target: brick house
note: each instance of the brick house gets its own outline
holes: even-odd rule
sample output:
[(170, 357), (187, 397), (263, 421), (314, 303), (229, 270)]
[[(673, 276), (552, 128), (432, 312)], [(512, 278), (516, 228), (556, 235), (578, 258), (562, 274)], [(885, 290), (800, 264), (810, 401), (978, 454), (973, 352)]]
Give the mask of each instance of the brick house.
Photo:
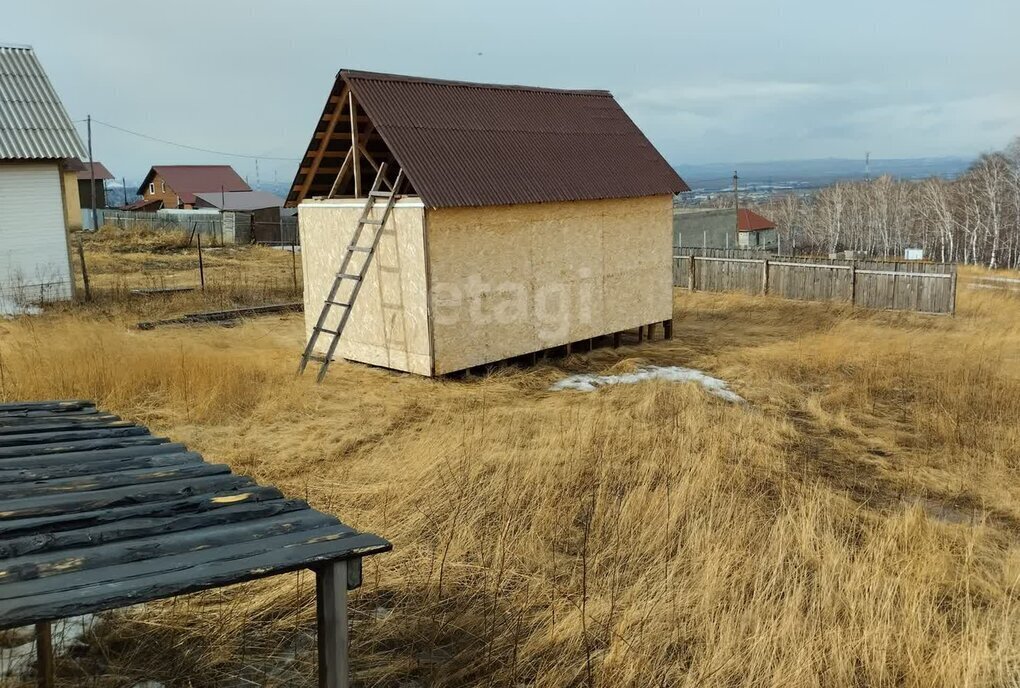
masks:
[(196, 206), (196, 193), (215, 192), (252, 191), (246, 182), (228, 165), (154, 165), (147, 174), (137, 192), (142, 198), (135, 205), (151, 208), (191, 209)]

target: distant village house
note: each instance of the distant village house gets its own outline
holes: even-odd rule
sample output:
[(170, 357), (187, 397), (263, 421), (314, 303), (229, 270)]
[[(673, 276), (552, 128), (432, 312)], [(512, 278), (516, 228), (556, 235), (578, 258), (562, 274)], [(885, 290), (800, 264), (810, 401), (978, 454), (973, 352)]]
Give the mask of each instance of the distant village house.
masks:
[(720, 208), (693, 208), (675, 207), (673, 213), (674, 237), (674, 246), (684, 248), (729, 249), (754, 249), (773, 250), (779, 247), (775, 223), (755, 212), (748, 209)]
[(128, 206), (128, 209), (151, 211), (162, 209), (192, 209), (196, 207), (196, 194), (218, 192), (249, 192), (252, 190), (230, 165), (154, 165), (147, 174), (137, 192), (141, 199)]
[(738, 248), (773, 248), (777, 246), (778, 240), (775, 223), (761, 215), (748, 209), (739, 209), (737, 218)]
[(80, 201), (80, 208), (107, 208), (107, 198), (106, 181), (114, 179), (112, 173), (100, 162), (93, 162), (91, 167), (94, 171), (96, 202), (94, 206), (92, 202), (92, 174), (88, 162), (81, 163), (82, 169), (77, 172), (78, 188), (78, 194)]

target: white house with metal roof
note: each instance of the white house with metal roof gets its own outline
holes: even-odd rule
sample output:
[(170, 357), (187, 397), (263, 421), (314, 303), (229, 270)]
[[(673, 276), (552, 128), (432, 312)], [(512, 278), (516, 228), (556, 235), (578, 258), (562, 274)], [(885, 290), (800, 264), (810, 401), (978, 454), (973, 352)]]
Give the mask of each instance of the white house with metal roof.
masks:
[(67, 161), (87, 158), (79, 135), (31, 47), (0, 45), (0, 314), (20, 311), (25, 305), (71, 298), (75, 290), (68, 230), (80, 228), (80, 212), (76, 176)]

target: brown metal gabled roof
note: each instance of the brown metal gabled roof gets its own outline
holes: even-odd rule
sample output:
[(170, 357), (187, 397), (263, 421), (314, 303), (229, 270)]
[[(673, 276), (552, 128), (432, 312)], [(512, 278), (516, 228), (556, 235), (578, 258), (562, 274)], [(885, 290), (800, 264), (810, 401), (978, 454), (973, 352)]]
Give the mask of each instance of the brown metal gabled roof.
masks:
[[(688, 187), (607, 91), (567, 90), (458, 82), (393, 75), (341, 70), (330, 98), (335, 98), (346, 86), (418, 194), (429, 207), (477, 206), (663, 195), (687, 191)], [(315, 179), (302, 194), (303, 173), (300, 169), (288, 200), (292, 205), (313, 194), (329, 179)], [(315, 176), (314, 154), (319, 144), (314, 138), (301, 168)]]

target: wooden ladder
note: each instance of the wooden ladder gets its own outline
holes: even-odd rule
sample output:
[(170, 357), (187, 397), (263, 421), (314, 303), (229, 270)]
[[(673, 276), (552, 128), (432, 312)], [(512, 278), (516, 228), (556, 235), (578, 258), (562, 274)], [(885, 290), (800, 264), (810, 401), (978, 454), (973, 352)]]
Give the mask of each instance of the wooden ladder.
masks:
[[(394, 206), (403, 178), (403, 170), (399, 170), (390, 192), (382, 190), (385, 179), (386, 163), (381, 163), (350, 242), (346, 248), (339, 268), (302, 355), (297, 374), (302, 374), (312, 357), (320, 334), (328, 334), (331, 339), (317, 376), (317, 382), (321, 382), (325, 376), (350, 316), (356, 298), (367, 273), (368, 266), (381, 238), (382, 232)], [(334, 307), (342, 310), (336, 329), (327, 329), (326, 323)], [(376, 201), (385, 199), (381, 216), (373, 217)], [(368, 245), (362, 245), (362, 236), (366, 227), (370, 227)], [(341, 290), (346, 286), (350, 286), (347, 295), (342, 297)], [(356, 254), (362, 257), (359, 262), (353, 259)], [(352, 271), (352, 263), (361, 265)]]

